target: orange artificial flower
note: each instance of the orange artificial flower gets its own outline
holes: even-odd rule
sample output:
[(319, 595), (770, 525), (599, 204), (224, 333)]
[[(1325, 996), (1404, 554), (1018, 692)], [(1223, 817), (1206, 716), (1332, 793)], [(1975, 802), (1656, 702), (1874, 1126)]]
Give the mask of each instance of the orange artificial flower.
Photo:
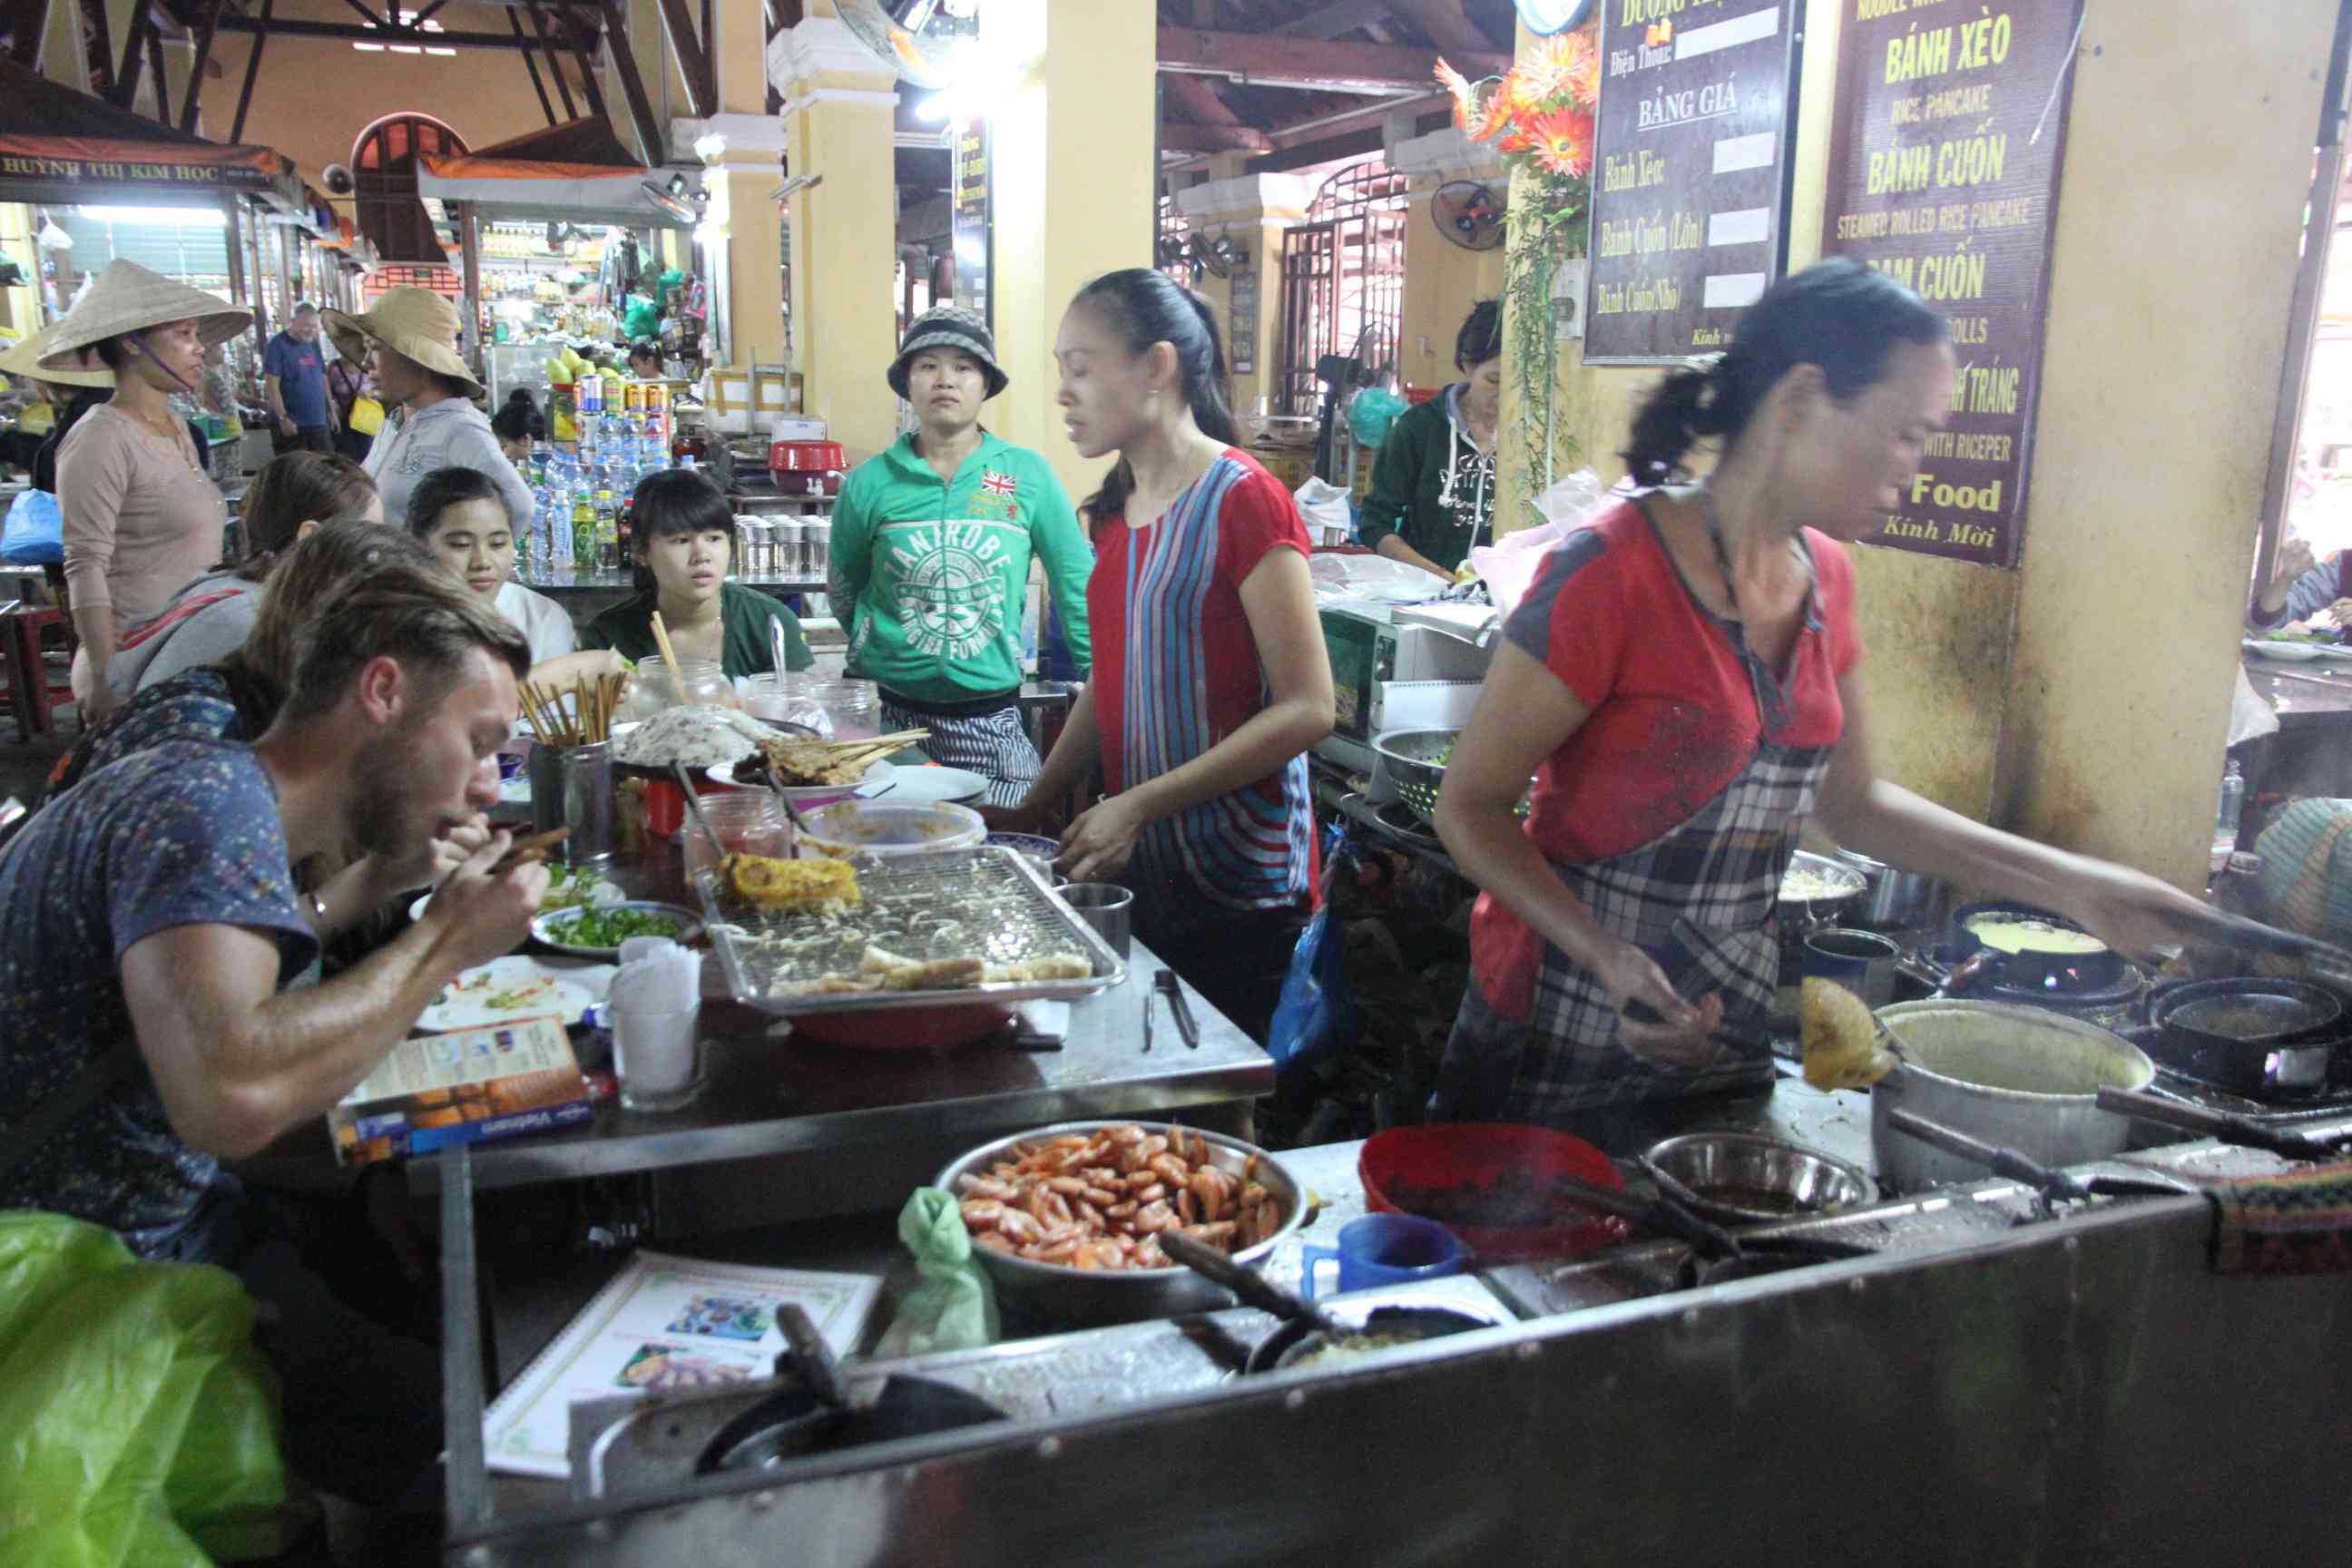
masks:
[(1514, 101), (1523, 110), (1535, 113), (1549, 107), (1553, 99), (1568, 95), (1584, 61), (1595, 55), (1591, 43), (1582, 34), (1564, 33), (1539, 41), (1513, 67)]
[(1568, 90), (1574, 101), (1589, 111), (1597, 109), (1601, 80), (1601, 58), (1597, 48), (1586, 34), (1570, 35), (1578, 47), (1572, 52), (1579, 56), (1570, 73)]
[(1533, 151), (1541, 165), (1553, 174), (1582, 179), (1591, 173), (1594, 149), (1594, 130), (1591, 116), (1578, 110), (1560, 110), (1538, 117), (1529, 128)]
[(1515, 108), (1512, 77), (1507, 74), (1500, 82), (1490, 89), (1483, 102), (1478, 104), (1474, 120), (1465, 129), (1473, 141), (1488, 142), (1510, 129)]
[(1470, 125), (1474, 104), (1470, 81), (1453, 68), (1441, 57), (1435, 63), (1434, 75), (1449, 92), (1454, 102), (1454, 119), (1457, 127), (1466, 131)]

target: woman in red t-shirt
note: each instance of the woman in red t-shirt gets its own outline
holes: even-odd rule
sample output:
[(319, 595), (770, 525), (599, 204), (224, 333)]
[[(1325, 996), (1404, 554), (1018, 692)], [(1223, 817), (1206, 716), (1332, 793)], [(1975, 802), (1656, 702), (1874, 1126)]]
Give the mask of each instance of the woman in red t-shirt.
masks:
[[(1769, 1089), (1772, 1074), (1763, 1024), (1778, 980), (1777, 892), (1803, 825), (1814, 814), (1837, 840), (1890, 864), (2060, 910), (2133, 955), (2186, 933), (2204, 908), (2152, 877), (2042, 847), (1958, 816), (1876, 776), (1864, 710), (1847, 543), (1874, 533), (1948, 416), (1955, 364), (1942, 320), (1909, 289), (1858, 264), (1832, 260), (1784, 279), (1744, 315), (1734, 347), (1709, 369), (1671, 373), (1637, 414), (1626, 458), (1636, 481), (1655, 487), (1556, 546), (1507, 627), (1475, 711), (1455, 748), (1437, 809), (1438, 830), (1465, 875), (1484, 890), (1472, 921), (1473, 976), (1431, 1104), (1441, 1116), (1562, 1122), (1617, 1148), (1648, 1132), (1640, 1107), (1705, 1092)], [(1670, 487), (1698, 439), (1719, 437), (1720, 457), (1706, 480)], [(1531, 773), (1538, 779), (1525, 826), (1514, 816)]]
[(1311, 545), (1289, 493), (1234, 445), (1222, 346), (1211, 308), (1154, 270), (1113, 272), (1083, 289), (1066, 315), (1057, 343), (1061, 405), (1073, 443), (1088, 458), (1118, 454), (1102, 489), (1084, 505), (1097, 551), (1088, 591), (1094, 678), (1076, 701), (1061, 739), (1013, 820), (1034, 822), (1101, 764), (1107, 796), (1066, 827), (1060, 866), (1075, 880), (1118, 878), (1135, 891), (1135, 934), (1244, 1029), (1263, 1041), (1315, 886), (1314, 821), (1304, 752), (1332, 728), (1335, 697), (1307, 563)]

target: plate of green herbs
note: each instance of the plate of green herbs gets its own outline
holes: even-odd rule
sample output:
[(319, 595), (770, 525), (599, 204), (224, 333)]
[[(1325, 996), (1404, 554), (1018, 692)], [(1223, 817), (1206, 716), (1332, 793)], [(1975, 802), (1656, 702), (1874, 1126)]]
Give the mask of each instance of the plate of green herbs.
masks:
[(686, 943), (701, 934), (701, 920), (693, 910), (678, 905), (654, 901), (634, 900), (543, 913), (532, 921), (531, 933), (541, 943), (571, 955), (615, 959), (622, 942), (635, 937), (666, 938)]

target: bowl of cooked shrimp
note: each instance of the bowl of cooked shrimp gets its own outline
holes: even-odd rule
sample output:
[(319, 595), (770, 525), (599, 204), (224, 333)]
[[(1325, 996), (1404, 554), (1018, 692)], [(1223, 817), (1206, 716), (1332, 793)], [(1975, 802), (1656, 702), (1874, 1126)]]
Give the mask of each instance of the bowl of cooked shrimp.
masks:
[(1157, 1122), (1105, 1121), (1066, 1122), (993, 1141), (958, 1158), (934, 1182), (958, 1200), (979, 1261), (991, 1276), (1003, 1308), (1056, 1326), (1081, 1327), (1144, 1321), (1232, 1306), (1229, 1293), (1166, 1257), (1159, 1237), (1172, 1229), (1223, 1249), (1245, 1265), (1260, 1264), (1308, 1218), (1305, 1191), (1275, 1157), (1247, 1142), (1219, 1133)]

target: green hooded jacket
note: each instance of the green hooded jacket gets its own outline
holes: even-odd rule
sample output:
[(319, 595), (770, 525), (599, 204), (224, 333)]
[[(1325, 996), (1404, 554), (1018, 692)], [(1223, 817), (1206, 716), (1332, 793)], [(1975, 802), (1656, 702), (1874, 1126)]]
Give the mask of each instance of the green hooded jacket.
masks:
[(912, 434), (859, 467), (848, 478), (834, 509), (830, 562), (832, 604), (849, 632), (848, 671), (916, 701), (954, 703), (1014, 691), (1023, 680), (1022, 619), (1033, 553), (1041, 562), (1072, 658), (1082, 671), (1090, 667), (1086, 591), (1094, 559), (1071, 503), (1050, 466), (1037, 455), (983, 431), (981, 444), (948, 483), (918, 454)]

